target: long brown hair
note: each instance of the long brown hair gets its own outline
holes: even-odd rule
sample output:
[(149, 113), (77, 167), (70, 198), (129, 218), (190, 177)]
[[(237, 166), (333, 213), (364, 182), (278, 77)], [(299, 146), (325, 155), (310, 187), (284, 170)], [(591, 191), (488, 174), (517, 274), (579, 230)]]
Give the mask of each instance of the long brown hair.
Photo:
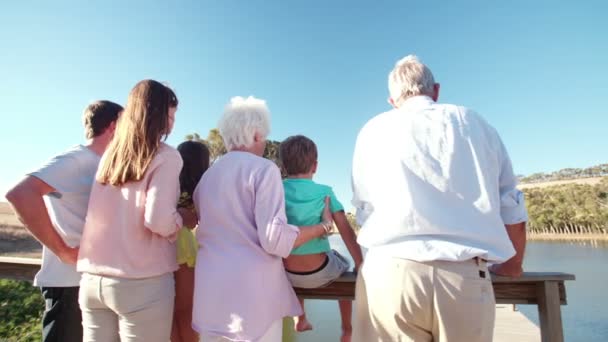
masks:
[(178, 101), (174, 92), (166, 86), (154, 80), (143, 80), (136, 84), (129, 94), (127, 105), (118, 122), (114, 137), (105, 153), (104, 160), (97, 173), (97, 181), (103, 184), (119, 186), (128, 182), (141, 180), (160, 147), (161, 140), (165, 140), (170, 131), (169, 108), (178, 106)]
[(208, 147), (201, 142), (195, 141), (184, 141), (177, 148), (183, 160), (183, 166), (179, 176), (181, 193), (181, 205), (185, 207), (192, 205), (192, 195), (202, 176), (209, 167), (210, 161), (210, 153)]

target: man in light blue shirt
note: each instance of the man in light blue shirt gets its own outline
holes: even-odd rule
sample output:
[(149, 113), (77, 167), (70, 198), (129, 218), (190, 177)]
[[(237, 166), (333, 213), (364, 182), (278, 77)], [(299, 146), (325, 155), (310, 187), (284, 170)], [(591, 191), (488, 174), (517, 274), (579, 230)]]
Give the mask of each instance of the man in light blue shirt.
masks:
[(390, 102), (395, 109), (376, 116), (367, 122), (358, 135), (353, 160), (352, 182), (357, 218), (362, 227), (358, 239), (359, 244), (369, 249), (357, 282), (356, 296), (357, 312), (353, 335), (354, 341), (401, 340), (424, 341), (491, 341), (494, 323), (495, 301), (487, 262), (494, 264), (489, 271), (509, 276), (521, 276), (525, 241), (525, 225), (527, 214), (522, 193), (516, 187), (517, 182), (507, 152), (496, 130), (475, 112), (463, 107), (436, 103), (440, 90), (430, 70), (414, 56), (407, 56), (398, 62), (389, 75)]

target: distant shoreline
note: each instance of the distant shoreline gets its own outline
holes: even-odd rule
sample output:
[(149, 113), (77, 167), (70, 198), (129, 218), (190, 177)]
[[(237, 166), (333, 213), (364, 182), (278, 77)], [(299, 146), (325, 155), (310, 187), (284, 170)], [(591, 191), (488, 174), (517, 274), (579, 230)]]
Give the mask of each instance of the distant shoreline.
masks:
[(539, 233), (535, 233), (527, 232), (527, 240), (532, 241), (608, 241), (608, 234), (599, 233), (589, 234), (570, 234), (564, 233), (565, 234), (556, 233), (558, 234)]
[(569, 179), (549, 180), (533, 182), (523, 183), (519, 183), (518, 186), (519, 190), (534, 188), (543, 188), (562, 185), (572, 184), (595, 185), (600, 183), (605, 176), (593, 176), (589, 177), (584, 177)]

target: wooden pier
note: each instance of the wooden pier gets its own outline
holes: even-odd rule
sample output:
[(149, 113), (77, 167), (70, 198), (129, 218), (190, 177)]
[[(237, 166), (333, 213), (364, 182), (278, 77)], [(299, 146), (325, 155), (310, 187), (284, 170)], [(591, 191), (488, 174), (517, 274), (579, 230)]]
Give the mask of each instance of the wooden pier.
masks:
[(541, 337), (540, 328), (536, 325), (520, 312), (516, 310), (516, 306), (509, 304), (500, 304), (496, 306), (496, 316), (493, 342), (537, 342), (541, 341)]
[[(492, 280), (497, 304), (521, 304), (538, 305), (540, 325), (540, 338), (542, 342), (564, 342), (561, 314), (561, 305), (567, 305), (565, 281), (575, 280), (575, 275), (562, 273), (525, 272), (521, 278), (514, 278), (493, 276)], [(497, 311), (495, 335), (495, 341), (513, 342), (518, 341), (535, 341), (533, 329), (525, 329), (532, 332), (517, 337), (518, 332), (522, 332), (523, 325), (529, 326), (530, 321), (518, 312), (516, 316), (512, 311), (512, 305), (501, 306), (497, 305)], [(316, 299), (354, 299), (355, 274), (349, 272), (327, 287), (315, 289), (304, 289), (296, 288), (296, 293), (303, 298)], [(40, 267), (40, 259), (9, 257), (0, 257), (0, 278), (31, 281)], [(500, 332), (508, 333), (508, 336)]]

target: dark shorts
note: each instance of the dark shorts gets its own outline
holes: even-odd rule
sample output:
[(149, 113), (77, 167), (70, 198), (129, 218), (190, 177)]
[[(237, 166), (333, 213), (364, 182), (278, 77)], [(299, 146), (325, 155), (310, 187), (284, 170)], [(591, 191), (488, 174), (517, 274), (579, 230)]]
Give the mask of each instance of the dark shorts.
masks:
[(78, 297), (79, 287), (41, 287), (43, 297), (45, 301), (45, 309), (42, 320), (42, 341), (47, 342), (71, 342), (82, 341), (82, 317), (80, 308), (78, 302)]

